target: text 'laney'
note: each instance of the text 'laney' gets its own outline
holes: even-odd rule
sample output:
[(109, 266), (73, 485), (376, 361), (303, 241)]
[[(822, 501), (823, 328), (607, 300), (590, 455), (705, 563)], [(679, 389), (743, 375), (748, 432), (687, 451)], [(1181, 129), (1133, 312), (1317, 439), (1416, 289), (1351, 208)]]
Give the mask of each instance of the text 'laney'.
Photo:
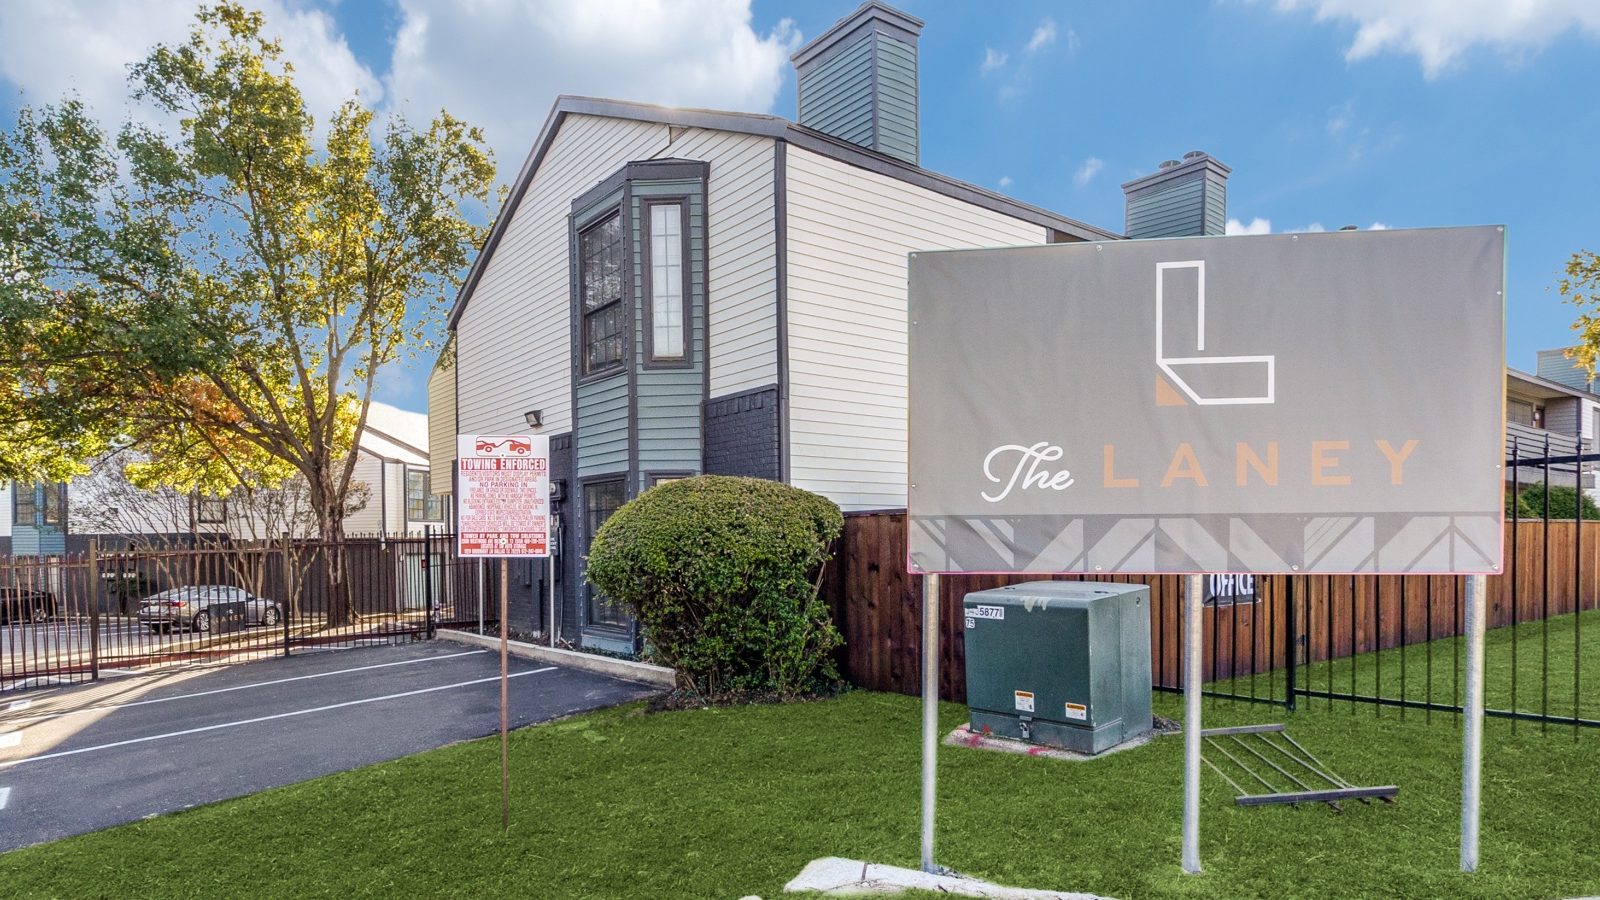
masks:
[[(1053, 469), (1049, 465), (1064, 459), (1065, 450), (1044, 440), (1031, 445), (1007, 444), (994, 448), (984, 458), (983, 474), (990, 483), (1002, 486), (997, 493), (981, 492), (982, 499), (992, 503), (1000, 502), (1018, 490), (1064, 491), (1077, 482), (1069, 468)], [(1233, 456), (1233, 483), (1242, 488), (1254, 482), (1270, 488), (1280, 485), (1280, 445), (1276, 440), (1259, 444), (1237, 442)], [(1307, 447), (1310, 485), (1320, 487), (1337, 487), (1351, 484), (1352, 476), (1342, 471), (1346, 454), (1353, 451), (1349, 440), (1312, 440)], [(1181, 441), (1174, 449), (1158, 483), (1163, 489), (1181, 484), (1209, 488), (1218, 469), (1216, 461), (1209, 475), (1191, 444)], [(1388, 466), (1390, 485), (1404, 485), (1404, 465), (1421, 443), (1414, 438), (1398, 444), (1379, 439), (1372, 443)], [(1152, 473), (1119, 472), (1116, 445), (1104, 444), (1102, 488), (1139, 488)]]

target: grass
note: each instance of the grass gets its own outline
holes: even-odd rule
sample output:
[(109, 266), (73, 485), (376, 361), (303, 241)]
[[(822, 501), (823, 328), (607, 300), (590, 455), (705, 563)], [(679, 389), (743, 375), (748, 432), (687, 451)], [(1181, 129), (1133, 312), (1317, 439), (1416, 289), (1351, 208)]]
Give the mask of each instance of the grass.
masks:
[[(0, 856), (0, 884), (6, 897), (574, 897), (771, 897), (812, 857), (839, 855), (914, 866), (918, 857), (919, 704), (913, 697), (858, 692), (828, 702), (647, 714), (636, 704), (513, 733), (513, 825), (508, 835), (499, 831), (498, 741), (478, 741)], [(1226, 785), (1209, 772), (1204, 782), (1203, 875), (1180, 875), (1181, 739), (1174, 735), (1087, 764), (941, 748), (939, 858), (944, 865), (1005, 883), (1132, 897), (1568, 896), (1600, 893), (1600, 824), (1590, 787), (1600, 775), (1600, 731), (1490, 720), (1486, 728), (1482, 870), (1473, 877), (1457, 872), (1460, 738), (1457, 716), (1303, 700), (1297, 712), (1243, 702), (1207, 701), (1207, 726), (1285, 721), (1296, 738), (1356, 784), (1399, 784), (1399, 805), (1239, 809)], [(1531, 623), (1518, 633), (1519, 707), (1537, 709), (1544, 624)], [(1509, 703), (1511, 631), (1489, 634), (1489, 704)], [(1573, 633), (1570, 617), (1550, 623), (1552, 690), (1564, 682), (1570, 711)], [(1435, 700), (1449, 695), (1454, 640), (1433, 642)], [(1303, 667), (1304, 683), (1348, 688), (1348, 660)], [(1407, 696), (1425, 697), (1426, 647), (1407, 648)], [(1383, 693), (1397, 696), (1400, 650), (1383, 653)], [(1179, 718), (1181, 698), (1157, 694), (1157, 713)], [(964, 708), (946, 704), (940, 712), (946, 729), (965, 721)], [(1589, 698), (1600, 666), (1597, 659), (1582, 671)], [(1377, 661), (1368, 656), (1358, 670), (1367, 691)], [(1584, 621), (1585, 645), (1600, 639), (1600, 621)]]

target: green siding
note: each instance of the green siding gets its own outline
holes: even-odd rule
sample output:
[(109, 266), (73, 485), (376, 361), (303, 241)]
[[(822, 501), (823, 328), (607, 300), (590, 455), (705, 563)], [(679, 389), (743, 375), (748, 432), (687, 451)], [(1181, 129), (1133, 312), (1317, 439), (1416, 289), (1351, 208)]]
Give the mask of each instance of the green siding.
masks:
[(1151, 238), (1198, 235), (1203, 233), (1204, 181), (1198, 178), (1177, 183), (1169, 187), (1129, 201), (1127, 205), (1127, 235), (1131, 238)]
[(877, 129), (878, 149), (882, 152), (915, 164), (918, 160), (918, 92), (917, 52), (914, 46), (887, 36), (878, 36), (878, 83), (879, 103)]
[(617, 374), (598, 381), (577, 385), (577, 432), (575, 469), (579, 478), (626, 471), (629, 459), (628, 386), (625, 374)]
[(800, 122), (805, 125), (863, 146), (872, 146), (875, 141), (871, 89), (873, 57), (873, 40), (870, 34), (813, 68), (807, 71), (799, 86)]

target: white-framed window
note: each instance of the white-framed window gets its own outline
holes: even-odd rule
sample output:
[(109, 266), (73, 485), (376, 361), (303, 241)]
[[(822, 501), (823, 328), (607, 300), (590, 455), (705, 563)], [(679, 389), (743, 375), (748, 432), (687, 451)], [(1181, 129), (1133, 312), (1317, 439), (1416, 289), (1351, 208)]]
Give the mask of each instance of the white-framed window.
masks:
[(650, 360), (655, 361), (679, 361), (687, 359), (687, 319), (683, 221), (685, 204), (681, 201), (647, 203), (649, 227), (648, 258), (649, 276), (649, 310)]

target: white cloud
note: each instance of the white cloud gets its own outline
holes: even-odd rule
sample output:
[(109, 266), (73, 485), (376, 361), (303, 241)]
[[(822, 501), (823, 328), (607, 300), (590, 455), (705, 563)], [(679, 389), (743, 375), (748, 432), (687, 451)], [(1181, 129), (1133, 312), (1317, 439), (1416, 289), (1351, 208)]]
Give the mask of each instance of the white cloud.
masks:
[(1271, 233), (1271, 220), (1255, 216), (1248, 224), (1242, 223), (1240, 219), (1230, 218), (1225, 222), (1225, 235), (1259, 235)]
[(1066, 45), (1069, 53), (1076, 53), (1082, 44), (1076, 30), (1068, 27), (1066, 41)]
[(1057, 38), (1058, 30), (1057, 25), (1053, 19), (1046, 18), (1033, 32), (1026, 46), (1027, 53), (1035, 53), (1054, 42)]
[(1304, 227), (1287, 229), (1287, 233), (1321, 233), (1327, 230), (1320, 222), (1315, 221)]
[[(76, 93), (108, 127), (126, 118), (129, 102), (126, 66), (144, 58), (156, 43), (179, 44), (187, 39), (198, 4), (165, 0), (89, 0), (72, 4), (51, 0), (8, 0), (0, 4), (0, 77), (22, 91), (25, 103), (54, 103), (70, 91)], [(277, 0), (259, 0), (251, 5), (266, 14), (269, 32), (281, 36), (286, 59), (293, 65), (309, 111), (320, 122), (325, 122), (338, 105), (359, 91), (366, 102), (375, 103), (383, 96), (379, 79), (356, 59), (328, 13)]]
[(1357, 31), (1345, 53), (1347, 61), (1359, 61), (1384, 52), (1408, 53), (1418, 57), (1425, 77), (1434, 80), (1470, 49), (1483, 46), (1515, 58), (1536, 52), (1570, 29), (1600, 37), (1600, 3), (1590, 0), (1340, 0), (1277, 0), (1276, 7), (1282, 11), (1311, 9), (1317, 22), (1354, 22)]
[(761, 112), (770, 111), (800, 37), (788, 19), (764, 36), (752, 30), (749, 0), (695, 0), (668, 4), (619, 0), (477, 0), (467, 15), (454, 0), (398, 0), (401, 24), (395, 39), (387, 92), (415, 118), (428, 118), (442, 107), (485, 130), (505, 180), (512, 178), (558, 94), (577, 94), (666, 104)]
[(1073, 178), (1075, 185), (1080, 188), (1086, 186), (1103, 168), (1104, 164), (1103, 160), (1091, 156), (1084, 161), (1076, 171)]
[(980, 66), (980, 73), (985, 75), (1004, 66), (1008, 58), (1008, 54), (986, 46), (983, 60)]
[(1326, 126), (1326, 131), (1330, 136), (1337, 137), (1347, 131), (1354, 121), (1353, 108), (1353, 101), (1346, 101), (1345, 103), (1330, 109)]
[(1374, 221), (1368, 228), (1368, 230), (1376, 231), (1387, 230), (1392, 227), (1380, 221)]
[(1003, 176), (998, 180), (998, 186), (1003, 189), (1009, 187), (1013, 184), (1013, 180), (1009, 175)]

